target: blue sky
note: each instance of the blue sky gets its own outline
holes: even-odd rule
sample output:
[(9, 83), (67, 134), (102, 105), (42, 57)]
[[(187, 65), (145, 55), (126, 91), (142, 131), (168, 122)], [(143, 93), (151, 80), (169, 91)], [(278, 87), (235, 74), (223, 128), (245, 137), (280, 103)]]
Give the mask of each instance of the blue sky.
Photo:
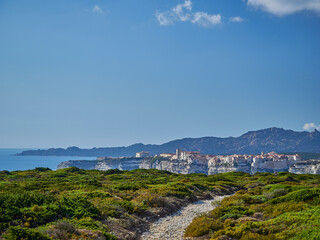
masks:
[(320, 0), (205, 0), (182, 1), (164, 0), (133, 1), (129, 0), (73, 0), (65, 1), (32, 0), (24, 1), (0, 0), (0, 147), (65, 147), (69, 146), (90, 147), (127, 145), (139, 142), (148, 143), (161, 143), (178, 138), (208, 136), (239, 136), (247, 131), (271, 127), (281, 127), (298, 131), (320, 129)]

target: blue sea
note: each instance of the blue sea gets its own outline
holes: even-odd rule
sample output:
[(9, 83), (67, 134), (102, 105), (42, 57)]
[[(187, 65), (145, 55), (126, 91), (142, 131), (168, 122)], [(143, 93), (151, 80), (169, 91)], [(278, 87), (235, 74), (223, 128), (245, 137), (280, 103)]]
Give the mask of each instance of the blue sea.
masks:
[(15, 156), (15, 154), (19, 153), (25, 150), (31, 150), (29, 149), (12, 149), (14, 148), (6, 149), (0, 148), (0, 171), (3, 170), (13, 171), (18, 170), (24, 170), (33, 169), (37, 167), (47, 167), (53, 170), (56, 170), (57, 166), (60, 162), (71, 160), (95, 160), (95, 157), (84, 157), (62, 156)]

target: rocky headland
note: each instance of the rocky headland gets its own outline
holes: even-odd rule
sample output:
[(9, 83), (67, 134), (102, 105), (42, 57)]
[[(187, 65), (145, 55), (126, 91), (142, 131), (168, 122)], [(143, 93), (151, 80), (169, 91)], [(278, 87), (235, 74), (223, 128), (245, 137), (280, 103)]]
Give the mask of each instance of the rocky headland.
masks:
[(96, 159), (98, 160), (71, 160), (63, 162), (60, 163), (57, 167), (57, 169), (61, 169), (71, 167), (75, 167), (83, 169), (92, 170), (92, 169), (101, 170), (117, 169), (122, 170), (129, 170), (138, 169), (141, 162), (142, 158), (131, 157), (115, 158), (104, 157), (100, 157)]

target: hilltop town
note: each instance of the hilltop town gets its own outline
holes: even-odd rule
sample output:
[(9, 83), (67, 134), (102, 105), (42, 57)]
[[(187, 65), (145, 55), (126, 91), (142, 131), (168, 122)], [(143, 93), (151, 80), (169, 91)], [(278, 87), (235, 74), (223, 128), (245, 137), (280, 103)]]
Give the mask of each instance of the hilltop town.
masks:
[(141, 169), (156, 169), (169, 171), (175, 173), (180, 173), (184, 174), (193, 173), (203, 173), (209, 175), (218, 173), (222, 173), (236, 171), (246, 172), (252, 174), (259, 172), (273, 172), (288, 171), (294, 173), (303, 173), (320, 174), (320, 160), (311, 160), (307, 161), (303, 160), (299, 154), (294, 154), (290, 155), (286, 154), (280, 154), (273, 152), (265, 153), (263, 152), (258, 155), (244, 154), (222, 155), (203, 155), (198, 151), (183, 151), (177, 148), (175, 153), (163, 153), (156, 155), (150, 155), (149, 152), (142, 151), (136, 153), (135, 157), (109, 158), (111, 157), (98, 157), (97, 160), (72, 160), (60, 163), (58, 169), (75, 166), (80, 168), (87, 169), (109, 170), (110, 169), (131, 170), (140, 168)]
[[(259, 155), (241, 155), (237, 154), (231, 155), (202, 155), (197, 151), (184, 151), (177, 149), (175, 154), (171, 153), (163, 153), (150, 159), (151, 158), (144, 158), (139, 167), (147, 169), (152, 168), (171, 171), (171, 172), (187, 174), (190, 173), (204, 173), (209, 175), (219, 173), (238, 171), (247, 172), (253, 174), (256, 172), (263, 172), (288, 171), (290, 167), (302, 160), (301, 156), (298, 154), (292, 155), (278, 154), (274, 152), (266, 153), (262, 153)], [(136, 155), (138, 156), (142, 154), (146, 157), (147, 153), (141, 152)]]

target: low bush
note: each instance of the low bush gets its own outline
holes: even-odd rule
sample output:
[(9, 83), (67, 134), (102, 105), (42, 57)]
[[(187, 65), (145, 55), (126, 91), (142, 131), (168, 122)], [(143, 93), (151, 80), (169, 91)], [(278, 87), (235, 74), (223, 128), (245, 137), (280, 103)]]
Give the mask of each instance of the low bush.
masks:
[(222, 200), (216, 209), (207, 214), (199, 216), (187, 229), (186, 236), (203, 236), (215, 238), (223, 236), (234, 239), (289, 239), (296, 236), (300, 233), (302, 238), (309, 234), (317, 237), (320, 211), (318, 207), (320, 203), (319, 189), (320, 185), (320, 175), (296, 175), (288, 173), (282, 173), (278, 176), (268, 173), (258, 173), (253, 176), (245, 173), (227, 173), (208, 176), (201, 174), (175, 174), (154, 169), (147, 170), (141, 169), (130, 171), (108, 170), (109, 171), (84, 170), (77, 168), (71, 168), (54, 171), (44, 168), (38, 168), (33, 170), (8, 172), (0, 171), (0, 235), (13, 239), (46, 239), (50, 237), (72, 239), (116, 239), (109, 231), (108, 226), (113, 229), (120, 229), (124, 232), (135, 231), (140, 223), (135, 217), (144, 217), (152, 212), (177, 210), (181, 204), (218, 193), (223, 194), (229, 194), (236, 189), (240, 190), (232, 196)]
[(202, 216), (202, 217), (195, 218), (191, 224), (186, 228), (185, 233), (185, 237), (197, 237), (201, 236), (206, 235), (213, 231), (216, 231), (222, 228), (223, 225), (222, 224), (219, 220), (214, 221), (210, 218), (206, 216)]
[(280, 203), (286, 201), (295, 201), (293, 202), (307, 201), (311, 200), (315, 198), (319, 198), (320, 196), (320, 189), (303, 189), (301, 190), (295, 191), (290, 193), (285, 196), (270, 200), (269, 202), (272, 203)]
[(32, 229), (24, 228), (23, 228), (19, 226), (12, 226), (8, 228), (7, 233), (4, 237), (5, 239), (12, 240), (22, 239), (25, 240), (51, 240), (51, 238), (44, 234), (38, 231)]
[(272, 190), (274, 191), (269, 191), (264, 193), (265, 197), (269, 200), (275, 198), (286, 195), (288, 192), (288, 190), (279, 188), (277, 189)]
[[(300, 176), (287, 173), (280, 174), (280, 179), (268, 173), (258, 173), (252, 177), (257, 184), (251, 182), (247, 183), (248, 190), (240, 190), (233, 196), (223, 199), (220, 205), (212, 211), (205, 217), (194, 219), (187, 229), (186, 236), (203, 236), (209, 234), (212, 239), (264, 239), (269, 240), (277, 239), (281, 240), (288, 239), (320, 239), (319, 219), (320, 213), (320, 195), (319, 183), (320, 176), (316, 175), (305, 177), (302, 182)], [(213, 226), (219, 226), (219, 229), (213, 229)]]
[(135, 199), (133, 199), (134, 202), (141, 205), (143, 207), (164, 207), (167, 203), (166, 199), (163, 197), (159, 196), (159, 195), (147, 192), (142, 192), (142, 193), (138, 195)]

